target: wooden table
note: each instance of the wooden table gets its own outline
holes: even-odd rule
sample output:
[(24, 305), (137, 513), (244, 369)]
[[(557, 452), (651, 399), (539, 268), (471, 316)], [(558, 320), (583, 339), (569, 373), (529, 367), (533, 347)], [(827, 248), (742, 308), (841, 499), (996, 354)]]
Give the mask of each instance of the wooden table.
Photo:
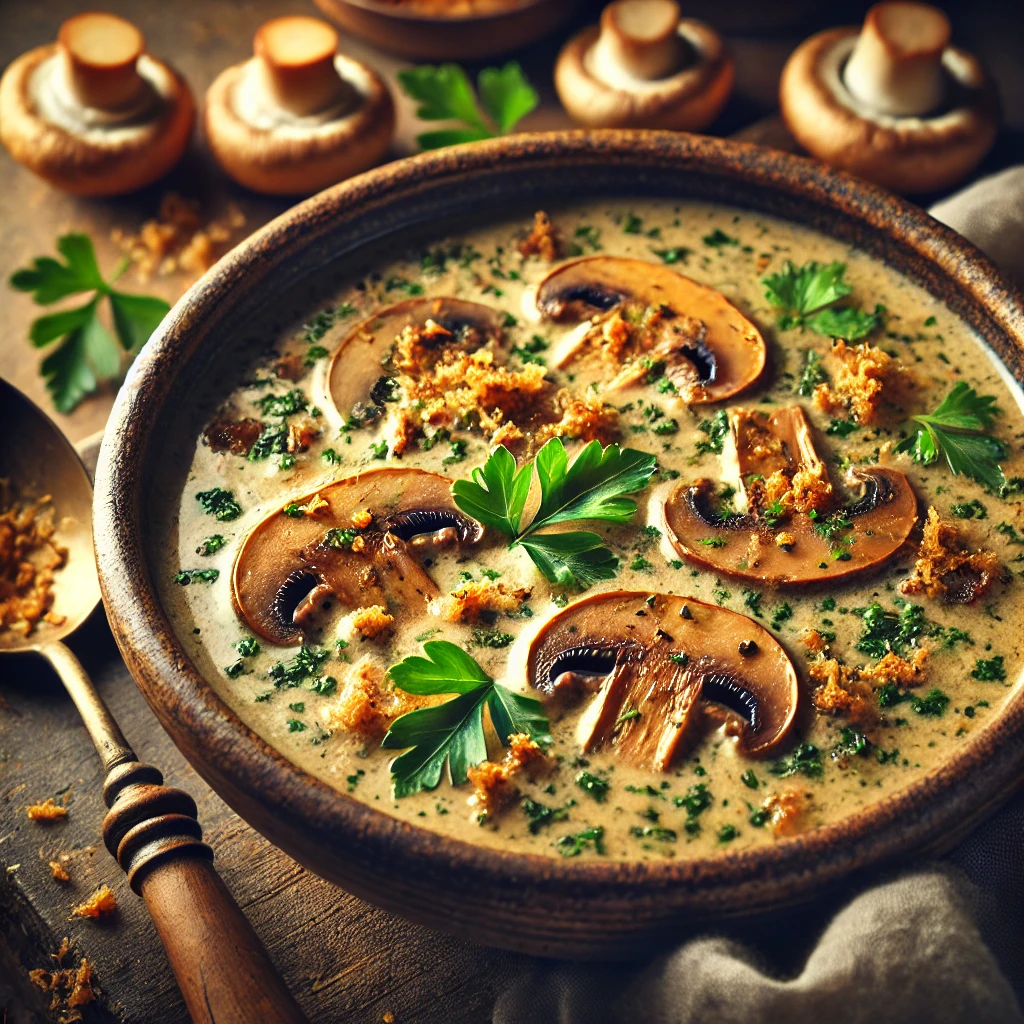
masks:
[[(0, 1008), (9, 1024), (54, 1020), (45, 995), (28, 982), (27, 969), (48, 966), (64, 935), (94, 966), (101, 1000), (85, 1009), (84, 1020), (125, 1024), (173, 1024), (188, 1019), (148, 915), (99, 841), (102, 775), (87, 736), (57, 680), (39, 660), (4, 660), (0, 702)], [(500, 989), (531, 960), (458, 941), (377, 911), (303, 870), (240, 820), (193, 772), (158, 725), (121, 663), (100, 611), (73, 643), (141, 758), (162, 768), (169, 782), (192, 793), (224, 879), (255, 926), (295, 995), (314, 1021), (470, 1022), (486, 1019)], [(167, 181), (127, 199), (80, 201), (49, 189), (0, 153), (0, 273), (5, 277), (35, 256), (52, 252), (57, 234), (81, 229), (93, 236), (104, 269), (116, 263), (117, 251), (109, 236), (114, 227), (132, 231), (155, 214), (161, 194), (170, 189), (201, 200), (210, 218), (234, 202), (245, 212), (248, 232), (285, 209), (287, 204), (244, 193), (228, 184), (197, 145)], [(233, 0), (175, 0), (174, 5), (142, 0), (108, 0), (101, 6), (129, 17), (142, 27), (154, 52), (181, 68), (199, 97), (218, 70), (247, 56), (255, 27), (271, 15), (310, 10), (305, 0), (238, 3)], [(818, 26), (803, 24), (790, 35), (732, 39), (739, 66), (737, 92), (714, 131), (735, 132), (771, 113), (779, 68), (796, 41)], [(994, 167), (1020, 158), (1024, 110), (1024, 76), (995, 4), (970, 5), (971, 19), (955, 19), (958, 37), (984, 54), (1004, 85), (1009, 128), (989, 165)], [(33, 353), (24, 339), (37, 310), (25, 296), (0, 288), (0, 374), (50, 410)], [(0, 13), (0, 66), (27, 48), (52, 40), (61, 21), (84, 6), (71, 0), (11, 5)], [(517, 55), (542, 93), (542, 105), (523, 125), (531, 130), (568, 126), (549, 81), (559, 38)], [(102, 429), (114, 392), (109, 387), (67, 416), (54, 417), (74, 442)], [(104, 882), (116, 891), (119, 908), (112, 920), (99, 924), (69, 919), (70, 908)], [(27, 820), (25, 805), (66, 791), (68, 819), (47, 826)], [(417, 125), (409, 102), (400, 98), (395, 156), (413, 151)], [(189, 281), (179, 275), (154, 279), (145, 289), (175, 301)], [(353, 42), (344, 48), (393, 76), (400, 63)], [(71, 882), (54, 882), (47, 862), (65, 856)], [(757, 136), (779, 137), (771, 121), (745, 130)], [(794, 913), (817, 920), (829, 910), (822, 905)], [(739, 927), (740, 934), (752, 935), (757, 923)], [(139, 287), (128, 274), (125, 288)]]

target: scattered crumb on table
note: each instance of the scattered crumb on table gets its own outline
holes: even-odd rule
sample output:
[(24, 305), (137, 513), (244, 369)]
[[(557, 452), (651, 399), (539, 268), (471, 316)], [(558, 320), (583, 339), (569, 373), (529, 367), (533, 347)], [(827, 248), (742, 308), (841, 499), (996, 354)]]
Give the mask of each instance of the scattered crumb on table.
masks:
[(41, 803), (31, 805), (26, 808), (27, 816), (34, 821), (53, 821), (62, 819), (67, 817), (68, 812), (67, 808), (56, 803), (51, 796)]
[(103, 885), (82, 903), (72, 909), (72, 916), (95, 919), (112, 913), (116, 908), (116, 898), (114, 893), (108, 885)]

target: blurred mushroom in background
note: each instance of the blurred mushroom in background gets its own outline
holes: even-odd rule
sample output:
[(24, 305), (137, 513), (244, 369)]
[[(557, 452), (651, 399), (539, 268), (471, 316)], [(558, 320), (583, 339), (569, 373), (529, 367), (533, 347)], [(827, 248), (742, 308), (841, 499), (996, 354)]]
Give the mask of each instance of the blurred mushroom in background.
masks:
[(982, 160), (995, 139), (999, 120), (997, 99), (986, 72), (974, 56), (950, 44), (950, 26), (946, 15), (929, 4), (902, 1), (878, 3), (869, 10), (862, 28), (842, 27), (820, 32), (802, 43), (787, 61), (780, 83), (780, 104), (787, 127), (800, 144), (814, 156), (901, 193), (919, 193), (946, 188), (958, 182)]
[(186, 82), (173, 68), (145, 52), (145, 38), (133, 24), (115, 15), (90, 11), (73, 17), (61, 25), (57, 42), (38, 47), (22, 55), (7, 68), (0, 83), (0, 138), (16, 160), (58, 188), (83, 196), (112, 196), (134, 191), (162, 177), (179, 161), (189, 143), (194, 119), (194, 101)]

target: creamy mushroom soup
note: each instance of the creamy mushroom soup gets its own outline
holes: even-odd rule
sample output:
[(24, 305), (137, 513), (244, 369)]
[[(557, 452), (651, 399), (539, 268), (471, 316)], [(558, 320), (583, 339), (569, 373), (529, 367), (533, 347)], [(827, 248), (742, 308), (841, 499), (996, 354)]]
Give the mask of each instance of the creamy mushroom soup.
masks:
[(997, 714), (1020, 673), (1022, 433), (1017, 387), (978, 340), (937, 300), (867, 255), (807, 229), (724, 207), (693, 203), (603, 201), (476, 230), (391, 255), (363, 279), (337, 280), (335, 300), (295, 318), (206, 425), (172, 521), (160, 581), (163, 597), (198, 666), (239, 718), (296, 764), (353, 798), (423, 828), (495, 848), (566, 857), (693, 857), (765, 844), (833, 822), (904, 789), (948, 760)]

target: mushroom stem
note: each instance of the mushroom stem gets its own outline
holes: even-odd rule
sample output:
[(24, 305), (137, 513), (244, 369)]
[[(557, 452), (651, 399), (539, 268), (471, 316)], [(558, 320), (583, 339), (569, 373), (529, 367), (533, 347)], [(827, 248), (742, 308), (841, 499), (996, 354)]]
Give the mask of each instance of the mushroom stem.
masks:
[(131, 23), (112, 14), (89, 12), (73, 17), (62, 24), (58, 37), (64, 72), (72, 93), (84, 106), (110, 111), (130, 106), (137, 100), (146, 86), (136, 67), (138, 59), (145, 51), (145, 41), (141, 32)]
[(602, 12), (600, 36), (594, 48), (594, 64), (597, 69), (606, 67), (623, 69), (636, 78), (650, 80), (665, 78), (683, 69), (691, 55), (685, 41), (679, 34), (680, 9), (675, 0), (616, 0), (606, 6)]
[(353, 91), (337, 72), (334, 60), (338, 42), (337, 32), (325, 22), (315, 18), (300, 16), (285, 16), (266, 22), (258, 30), (253, 40), (262, 86), (280, 107), (298, 117), (310, 116), (338, 104)]
[(877, 112), (894, 116), (920, 116), (936, 110), (943, 102), (945, 91), (942, 55), (950, 39), (950, 26), (945, 13), (927, 4), (901, 1), (877, 3), (869, 11), (843, 75), (845, 86), (855, 98)]

